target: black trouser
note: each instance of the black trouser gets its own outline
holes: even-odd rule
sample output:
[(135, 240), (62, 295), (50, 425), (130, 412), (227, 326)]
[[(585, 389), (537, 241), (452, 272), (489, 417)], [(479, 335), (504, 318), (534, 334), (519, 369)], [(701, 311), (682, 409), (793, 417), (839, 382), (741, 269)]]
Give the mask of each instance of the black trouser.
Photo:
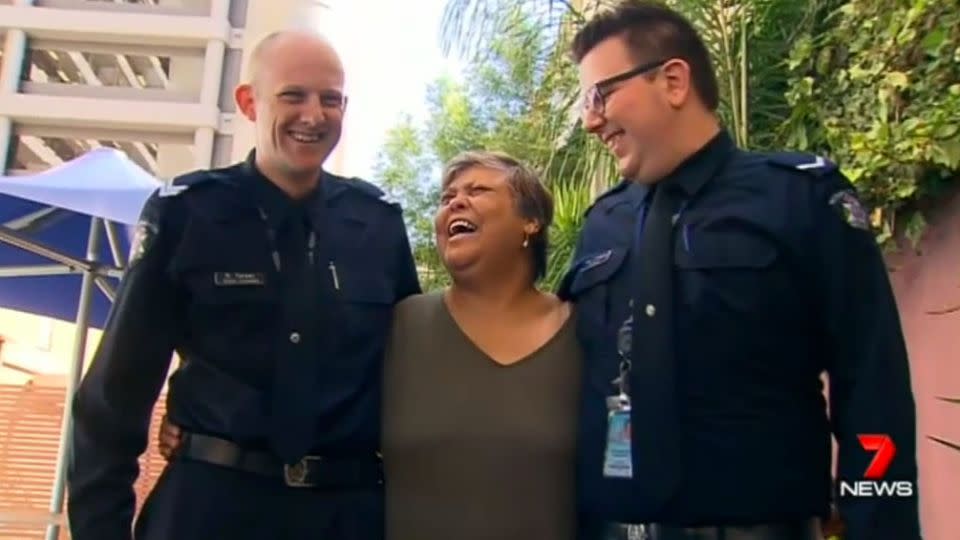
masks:
[(224, 467), (186, 459), (175, 459), (169, 464), (146, 501), (135, 525), (134, 540), (383, 540), (383, 492), (381, 488), (336, 489), (296, 488), (286, 486), (282, 480)]
[(581, 526), (580, 540), (820, 540), (822, 536), (817, 519), (800, 520), (800, 521), (747, 526), (691, 527), (677, 527), (658, 525), (636, 525), (612, 523), (586, 523)]

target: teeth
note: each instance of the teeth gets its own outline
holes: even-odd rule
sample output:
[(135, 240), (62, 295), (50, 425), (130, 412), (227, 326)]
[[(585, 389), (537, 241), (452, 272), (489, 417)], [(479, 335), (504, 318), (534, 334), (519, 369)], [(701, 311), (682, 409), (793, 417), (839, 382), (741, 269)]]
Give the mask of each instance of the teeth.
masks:
[(291, 137), (299, 142), (308, 143), (318, 142), (322, 137), (320, 134), (309, 134), (303, 133), (291, 132), (290, 135)]
[(457, 219), (450, 223), (448, 229), (448, 233), (452, 235), (456, 235), (456, 234), (473, 232), (476, 230), (476, 226), (469, 222), (465, 220), (461, 219)]

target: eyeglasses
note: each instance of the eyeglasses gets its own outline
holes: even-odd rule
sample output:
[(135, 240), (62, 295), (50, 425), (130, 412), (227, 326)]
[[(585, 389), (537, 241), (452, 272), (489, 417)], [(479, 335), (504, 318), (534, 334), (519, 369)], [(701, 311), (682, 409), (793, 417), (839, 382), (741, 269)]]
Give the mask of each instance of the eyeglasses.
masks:
[(611, 89), (613, 85), (658, 68), (667, 62), (667, 60), (660, 60), (643, 64), (620, 74), (601, 80), (588, 89), (583, 98), (582, 109), (583, 114), (591, 113), (601, 115), (604, 113), (606, 100), (619, 87)]

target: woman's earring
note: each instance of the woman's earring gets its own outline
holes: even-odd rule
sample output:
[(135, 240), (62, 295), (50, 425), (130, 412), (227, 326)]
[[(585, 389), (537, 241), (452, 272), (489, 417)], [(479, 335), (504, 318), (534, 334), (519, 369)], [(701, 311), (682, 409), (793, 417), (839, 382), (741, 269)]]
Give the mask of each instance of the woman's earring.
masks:
[(524, 248), (528, 247), (529, 241), (529, 237), (530, 236), (526, 235), (525, 236), (522, 246), (523, 245)]

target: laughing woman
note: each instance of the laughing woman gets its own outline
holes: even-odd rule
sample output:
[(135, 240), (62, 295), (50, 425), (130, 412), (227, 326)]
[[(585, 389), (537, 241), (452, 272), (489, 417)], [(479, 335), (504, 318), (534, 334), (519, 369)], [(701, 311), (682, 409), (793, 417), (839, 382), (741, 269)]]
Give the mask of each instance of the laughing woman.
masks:
[(446, 291), (408, 298), (397, 307), (391, 341), (386, 355), (383, 446), (387, 496), (387, 540), (492, 540), (569, 539), (574, 537), (574, 464), (580, 359), (570, 307), (534, 285), (546, 270), (547, 232), (553, 216), (553, 200), (534, 174), (519, 162), (503, 154), (483, 152), (459, 155), (446, 168), (435, 229), (438, 251), (453, 283)]

